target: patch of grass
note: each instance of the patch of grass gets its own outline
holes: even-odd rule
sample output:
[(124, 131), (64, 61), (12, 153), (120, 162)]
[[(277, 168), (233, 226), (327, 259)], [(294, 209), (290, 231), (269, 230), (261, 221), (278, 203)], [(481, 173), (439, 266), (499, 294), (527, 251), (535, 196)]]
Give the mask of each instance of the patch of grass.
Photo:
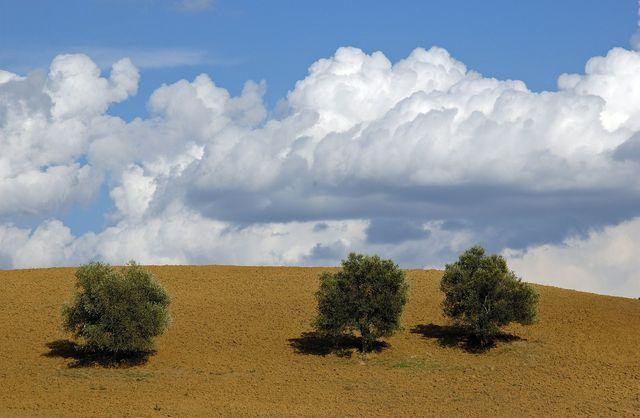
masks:
[(60, 376), (76, 379), (86, 379), (93, 378), (94, 374), (89, 372), (89, 371), (77, 369), (62, 369), (58, 372)]
[(385, 359), (378, 360), (370, 364), (383, 367), (389, 369), (407, 370), (426, 371), (464, 372), (469, 371), (467, 367), (460, 365), (444, 363), (430, 359), (420, 358), (416, 356), (410, 356), (412, 357)]
[(352, 355), (354, 350), (353, 349), (338, 347), (335, 351), (336, 356), (346, 358), (350, 358)]
[(141, 381), (145, 381), (149, 379), (152, 375), (152, 373), (147, 372), (143, 372), (135, 370), (123, 370), (121, 374), (124, 379), (130, 380)]
[(408, 358), (409, 359), (404, 359), (397, 362), (391, 365), (391, 368), (396, 369), (425, 369), (425, 363), (422, 359)]

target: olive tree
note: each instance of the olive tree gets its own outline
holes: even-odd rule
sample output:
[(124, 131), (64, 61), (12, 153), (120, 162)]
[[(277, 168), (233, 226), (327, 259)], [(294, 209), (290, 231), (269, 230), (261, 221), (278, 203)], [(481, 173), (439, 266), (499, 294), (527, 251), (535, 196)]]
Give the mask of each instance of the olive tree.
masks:
[(509, 270), (505, 259), (499, 255), (485, 255), (485, 250), (480, 246), (474, 246), (463, 253), (455, 263), (446, 265), (445, 271), (441, 281), (441, 288), (445, 296), (443, 304), (444, 314), (463, 326), (482, 346), (490, 343), (500, 332), (500, 327), (513, 322), (527, 325), (535, 322), (538, 297), (534, 289)]
[(366, 351), (377, 338), (391, 336), (400, 326), (400, 317), (407, 298), (408, 287), (405, 281), (405, 274), (393, 261), (382, 259), (376, 255), (372, 256), (352, 253), (342, 263), (342, 269), (334, 273), (324, 272), (320, 277), (320, 287), (316, 294), (318, 314), (314, 324), (317, 331), (322, 334), (333, 337), (358, 331), (362, 339), (362, 350)]
[(76, 292), (72, 302), (63, 307), (64, 328), (82, 340), (84, 349), (122, 355), (147, 352), (153, 349), (153, 338), (163, 333), (170, 322), (168, 310), (170, 299), (166, 292), (151, 273), (134, 262), (130, 263), (119, 271), (107, 264), (95, 262), (78, 267), (76, 274)]

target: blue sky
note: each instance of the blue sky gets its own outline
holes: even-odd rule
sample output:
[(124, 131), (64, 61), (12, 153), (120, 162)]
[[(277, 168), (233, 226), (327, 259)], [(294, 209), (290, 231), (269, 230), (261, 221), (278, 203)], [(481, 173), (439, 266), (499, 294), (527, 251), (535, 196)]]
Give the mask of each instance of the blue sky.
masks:
[(58, 53), (80, 52), (105, 56), (105, 63), (130, 54), (132, 50), (151, 53), (183, 56), (186, 65), (167, 62), (168, 68), (143, 69), (138, 96), (114, 107), (110, 112), (129, 118), (140, 114), (150, 93), (162, 83), (170, 83), (183, 78), (190, 79), (203, 72), (211, 75), (215, 82), (233, 93), (238, 93), (246, 80), (267, 80), (266, 101), (272, 106), (292, 88), (295, 81), (303, 78), (309, 65), (320, 57), (331, 56), (339, 46), (355, 46), (369, 53), (380, 49), (392, 62), (400, 59), (417, 47), (441, 46), (473, 69), (487, 76), (522, 80), (535, 91), (555, 89), (557, 76), (565, 72), (580, 72), (588, 58), (606, 53), (612, 46), (626, 46), (637, 24), (635, 1), (629, 0), (544, 0), (528, 1), (494, 0), (489, 1), (451, 0), (374, 2), (364, 0), (311, 2), (303, 1), (233, 1), (217, 0), (204, 10), (184, 11), (172, 0), (95, 0), (27, 1), (0, 0), (0, 60), (4, 68), (24, 73), (27, 69), (42, 68)]
[(441, 267), (476, 242), (504, 255), (525, 280), (624, 296), (640, 292), (640, 269), (635, 238), (640, 231), (640, 189), (634, 179), (640, 175), (640, 95), (640, 36), (636, 1), (538, 0), (347, 2), (180, 0), (0, 1), (0, 268), (74, 265), (97, 259), (119, 264), (133, 258), (143, 263), (335, 265), (350, 251), (376, 252), (408, 267)]

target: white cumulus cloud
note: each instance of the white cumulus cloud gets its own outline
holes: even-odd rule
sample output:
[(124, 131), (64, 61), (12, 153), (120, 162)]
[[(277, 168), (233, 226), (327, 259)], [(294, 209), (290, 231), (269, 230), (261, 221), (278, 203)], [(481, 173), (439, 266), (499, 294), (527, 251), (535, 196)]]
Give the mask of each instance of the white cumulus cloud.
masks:
[[(159, 87), (148, 99), (149, 116), (128, 122), (108, 114), (109, 106), (136, 94), (140, 73), (128, 58), (117, 61), (107, 76), (87, 55), (56, 56), (48, 70), (23, 76), (0, 71), (0, 264), (9, 266), (76, 264), (97, 258), (120, 264), (132, 258), (152, 263), (334, 264), (350, 250), (377, 252), (397, 259), (405, 266), (441, 266), (465, 247), (477, 242), (494, 250), (527, 251), (512, 260), (525, 272), (552, 278), (554, 284), (626, 294), (638, 285), (629, 260), (607, 258), (623, 264), (618, 282), (599, 272), (582, 281), (528, 267), (543, 248), (564, 249), (566, 237), (639, 216), (640, 192), (636, 179), (640, 172), (640, 90), (628, 87), (640, 83), (640, 52), (614, 48), (606, 56), (589, 59), (583, 74), (563, 74), (558, 81), (558, 91), (531, 92), (522, 81), (489, 79), (470, 69), (442, 48), (418, 49), (394, 64), (382, 53), (348, 47), (312, 64), (306, 77), (297, 83), (272, 113), (262, 100), (267, 83), (248, 81), (240, 94), (235, 97), (205, 74)], [(55, 217), (63, 207), (93, 200), (101, 187), (108, 190), (114, 212), (94, 214), (110, 223), (101, 231), (76, 236)], [(602, 249), (617, 245), (615, 240), (600, 239)], [(564, 253), (578, 261), (582, 250)], [(25, 218), (36, 228), (23, 227)]]
[(638, 237), (640, 233), (640, 217), (619, 224), (591, 231), (585, 236), (570, 237), (561, 243), (534, 246), (522, 251), (504, 250), (511, 267), (519, 274), (529, 281), (599, 293), (640, 297), (640, 269), (640, 259), (638, 255)]
[(114, 63), (109, 79), (102, 77), (98, 68), (86, 55), (62, 55), (53, 61), (48, 75), (33, 73), (26, 77), (9, 76), (0, 85), (0, 216), (6, 215), (46, 213), (70, 203), (88, 200), (93, 196), (101, 181), (101, 174), (94, 172), (93, 167), (81, 161), (89, 146), (94, 124), (105, 117), (104, 113), (111, 103), (121, 101), (137, 91), (138, 72), (127, 59)]

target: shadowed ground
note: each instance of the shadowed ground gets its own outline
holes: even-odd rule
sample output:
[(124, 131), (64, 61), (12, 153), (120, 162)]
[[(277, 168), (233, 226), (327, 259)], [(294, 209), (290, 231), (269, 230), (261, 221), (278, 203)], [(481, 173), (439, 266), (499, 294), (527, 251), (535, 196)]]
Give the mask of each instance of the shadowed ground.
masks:
[[(301, 337), (289, 339), (290, 346), (299, 353), (303, 354), (322, 355), (335, 354), (348, 357), (356, 350), (361, 350), (363, 342), (361, 337), (349, 335), (340, 336), (335, 338), (329, 338), (320, 335), (314, 332), (304, 332)], [(379, 340), (373, 342), (369, 348), (369, 352), (379, 352), (390, 346), (384, 341)]]
[(437, 325), (432, 323), (424, 325), (418, 325), (411, 329), (412, 333), (421, 335), (427, 339), (436, 339), (442, 347), (458, 347), (463, 349), (468, 352), (480, 354), (486, 352), (495, 347), (500, 343), (504, 343), (523, 340), (521, 337), (507, 333), (501, 333), (493, 337), (493, 340), (487, 343), (482, 343), (468, 334), (462, 327), (454, 325)]
[(119, 367), (123, 368), (137, 366), (145, 364), (154, 352), (147, 352), (125, 353), (117, 354), (93, 351), (89, 351), (72, 341), (64, 339), (50, 342), (45, 345), (50, 351), (42, 355), (49, 357), (57, 357), (74, 360), (67, 365), (71, 368), (100, 366), (105, 367)]

